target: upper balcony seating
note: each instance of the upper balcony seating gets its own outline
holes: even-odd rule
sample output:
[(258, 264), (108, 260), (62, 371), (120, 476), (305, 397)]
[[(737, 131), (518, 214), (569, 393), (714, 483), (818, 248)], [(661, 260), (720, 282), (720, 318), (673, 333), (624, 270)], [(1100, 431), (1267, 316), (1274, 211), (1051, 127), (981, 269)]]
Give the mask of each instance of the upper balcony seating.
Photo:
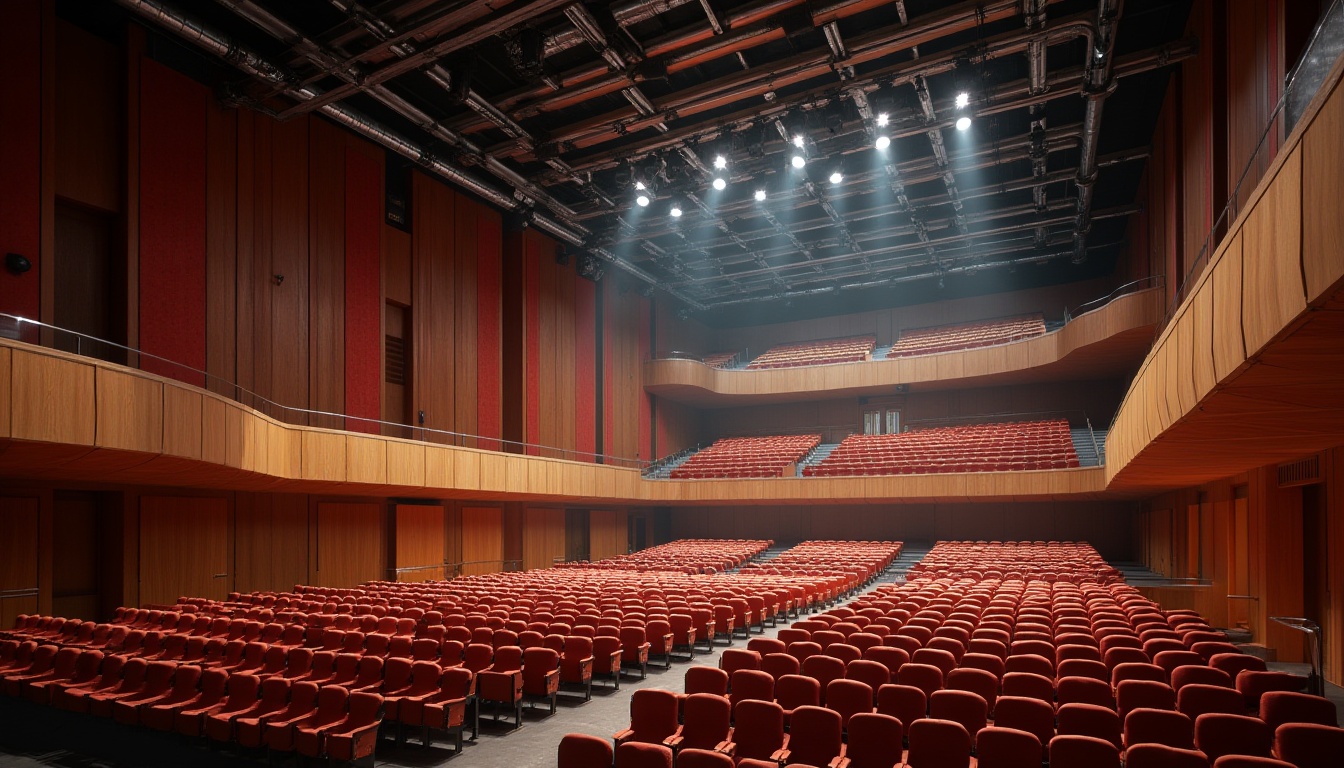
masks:
[(678, 540), (629, 554), (590, 563), (586, 561), (564, 564), (560, 567), (571, 568), (575, 567), (647, 571), (681, 571), (685, 573), (708, 573), (723, 572), (738, 567), (765, 551), (773, 542), (769, 540), (739, 540), (695, 539), (691, 540)]
[(969, 323), (904, 330), (888, 354), (887, 359), (970, 349), (1006, 343), (1042, 335), (1046, 332), (1043, 316), (1039, 314), (995, 319)]
[(813, 434), (764, 437), (730, 438), (719, 440), (707, 448), (693, 455), (684, 463), (669, 474), (671, 479), (770, 477), (780, 476), (786, 468), (800, 460), (820, 443), (820, 435)]
[(1003, 471), (1074, 468), (1080, 465), (1066, 420), (947, 427), (884, 435), (850, 435), (818, 465), (804, 467), (804, 476), (841, 476)]
[(876, 336), (867, 335), (844, 338), (791, 343), (774, 346), (754, 359), (746, 368), (753, 370), (829, 364), (870, 360), (876, 344)]
[(723, 369), (729, 366), (737, 356), (738, 352), (718, 352), (706, 355), (702, 358), (702, 362), (706, 365), (710, 367)]

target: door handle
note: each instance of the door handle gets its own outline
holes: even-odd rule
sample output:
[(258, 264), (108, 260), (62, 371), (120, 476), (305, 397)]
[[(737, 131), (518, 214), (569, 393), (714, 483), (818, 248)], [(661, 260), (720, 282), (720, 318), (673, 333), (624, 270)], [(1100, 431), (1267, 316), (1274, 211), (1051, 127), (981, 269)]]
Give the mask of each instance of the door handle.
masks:
[(228, 574), (226, 573), (218, 573), (213, 575), (213, 578), (227, 578)]

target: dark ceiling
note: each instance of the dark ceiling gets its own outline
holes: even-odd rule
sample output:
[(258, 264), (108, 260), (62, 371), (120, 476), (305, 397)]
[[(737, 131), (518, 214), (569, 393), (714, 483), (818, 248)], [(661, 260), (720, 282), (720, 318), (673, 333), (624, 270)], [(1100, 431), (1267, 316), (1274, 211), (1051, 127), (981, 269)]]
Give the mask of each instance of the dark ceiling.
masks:
[[(1106, 274), (1122, 242), (1171, 64), (1196, 54), (1197, 42), (1183, 38), (1189, 0), (981, 0), (973, 2), (642, 0), (578, 3), (565, 0), (438, 2), (420, 0), (112, 0), (176, 39), (234, 65), (233, 98), (286, 116), (318, 110), (507, 210), (514, 225), (526, 222), (567, 242), (578, 252), (581, 270), (626, 271), (708, 317), (764, 314), (897, 303), (941, 288), (960, 295)], [(651, 201), (640, 207), (638, 181)]]

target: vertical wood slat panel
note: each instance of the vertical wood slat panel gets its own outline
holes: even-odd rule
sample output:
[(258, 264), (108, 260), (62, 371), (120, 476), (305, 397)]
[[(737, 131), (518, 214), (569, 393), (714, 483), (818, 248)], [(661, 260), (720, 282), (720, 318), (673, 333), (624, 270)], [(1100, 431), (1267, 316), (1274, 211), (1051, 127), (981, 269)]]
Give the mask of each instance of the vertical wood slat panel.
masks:
[(501, 569), (501, 562), (504, 557), (502, 509), (498, 508), (476, 507), (462, 507), (461, 512), (461, 562), (469, 564), (462, 567), (461, 575), (470, 575), (496, 572)]
[(140, 498), (139, 541), (139, 599), (142, 604), (172, 604), (181, 596), (192, 596), (224, 600), (230, 587), (228, 551), (229, 545), (229, 499), (219, 497), (178, 497), (144, 496)]
[(563, 558), (565, 554), (565, 521), (563, 509), (536, 508), (528, 508), (524, 510), (523, 528), (523, 560), (522, 567), (526, 570), (551, 567), (557, 558)]
[[(455, 313), (452, 298), (455, 294), (455, 194), (445, 186), (417, 172), (413, 174), (413, 201), (415, 229), (413, 236), (412, 273), (414, 303), (412, 340), (413, 354), (412, 375), (415, 382), (412, 393), (417, 411), (424, 410), (426, 428), (452, 431), (455, 425), (456, 396), (455, 392), (456, 334), (454, 329)], [(437, 442), (451, 442), (447, 437), (430, 434), (427, 439)]]
[(383, 579), (385, 572), (386, 548), (384, 544), (384, 511), (378, 503), (343, 503), (321, 502), (316, 505), (316, 553), (313, 583), (320, 586), (337, 587), (352, 587), (364, 582)]
[[(309, 294), (308, 337), (309, 372), (308, 400), (310, 409), (343, 414), (345, 407), (345, 139), (340, 129), (325, 120), (309, 120), (308, 248)], [(309, 424), (332, 429), (344, 428), (343, 420), (333, 417), (314, 417)]]
[(411, 568), (424, 569), (395, 574), (395, 581), (418, 582), (446, 578), (442, 565), (445, 560), (445, 524), (444, 507), (435, 505), (396, 505), (393, 511), (395, 522), (395, 561), (391, 567), (395, 569)]
[(1307, 300), (1316, 301), (1344, 274), (1344, 217), (1339, 214), (1338, 206), (1324, 203), (1339, 198), (1340, 178), (1344, 178), (1344, 93), (1337, 84), (1336, 91), (1322, 108), (1307, 131), (1302, 142), (1302, 246)]
[[(270, 270), (260, 287), (270, 311), (270, 326), (258, 322), (256, 328), (270, 328), (270, 398), (285, 407), (309, 408), (310, 353), (309, 224), (308, 214), (309, 165), (308, 118), (301, 117), (271, 126), (269, 223)], [(301, 414), (290, 412), (283, 419), (288, 422), (302, 424), (307, 422)]]
[[(455, 348), (462, 351), (473, 350), (473, 355), (464, 355), (460, 365), (454, 365), (456, 399), (455, 408), (455, 431), (469, 435), (478, 435), (479, 370), (474, 357), (477, 350), (479, 314), (478, 307), (478, 219), (482, 205), (464, 195), (455, 195), (455, 241), (454, 245), (456, 276), (455, 282), (454, 309)], [(475, 439), (463, 442), (468, 447), (477, 447)]]

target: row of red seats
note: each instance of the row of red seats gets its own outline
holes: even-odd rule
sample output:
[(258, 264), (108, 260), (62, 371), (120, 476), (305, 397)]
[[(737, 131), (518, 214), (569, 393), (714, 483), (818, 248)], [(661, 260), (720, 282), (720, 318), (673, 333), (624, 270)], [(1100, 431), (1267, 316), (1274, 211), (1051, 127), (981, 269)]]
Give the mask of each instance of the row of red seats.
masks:
[(757, 357), (748, 365), (747, 369), (764, 369), (829, 364), (870, 360), (876, 344), (876, 337), (871, 335), (783, 344), (772, 347)]
[(786, 436), (730, 438), (718, 440), (708, 447), (692, 455), (681, 465), (671, 471), (669, 478), (676, 479), (724, 478), (735, 477), (779, 477), (786, 469), (795, 464), (820, 443), (820, 435), (788, 435)]
[(873, 475), (981, 471), (1010, 471), (1077, 467), (1079, 464), (1067, 420), (948, 427), (885, 435), (850, 435), (819, 464), (803, 468), (805, 476)]
[[(1330, 701), (1282, 689), (1301, 688), (1303, 678), (1265, 671), (1263, 661), (1239, 652), (1190, 612), (1163, 612), (1127, 585), (919, 579), (892, 588), (884, 586), (848, 605), (780, 631), (779, 640), (754, 639), (746, 651), (726, 651), (720, 669), (693, 668), (687, 672), (687, 693), (725, 698), (733, 720), (731, 733), (720, 719), (690, 726), (691, 710), (686, 708), (680, 726), (674, 716), (632, 712), (632, 730), (617, 735), (616, 764), (621, 765), (684, 765), (677, 735), (688, 728), (698, 734), (694, 747), (718, 751), (743, 766), (758, 758), (776, 766), (798, 757), (781, 752), (797, 741), (791, 718), (806, 711), (808, 765), (921, 765), (930, 768), (964, 768), (972, 759), (1002, 766), (1039, 765), (1043, 757), (1061, 766), (1119, 765), (1122, 753), (1129, 764), (1207, 766), (1209, 762), (1281, 758), (1300, 768), (1324, 767), (1343, 744)], [(885, 734), (906, 732), (908, 751), (866, 749), (869, 715), (883, 715)], [(607, 760), (592, 740), (574, 736), (569, 745)], [(710, 755), (689, 754), (691, 765), (713, 765)], [(858, 745), (846, 726), (857, 717), (862, 727)], [(1032, 547), (1010, 547), (1019, 555)]]
[(645, 571), (678, 570), (688, 573), (715, 573), (733, 569), (758, 556), (775, 542), (771, 540), (726, 540), (695, 540), (690, 543), (680, 540), (632, 553), (594, 562), (584, 561), (564, 564), (558, 567), (640, 570)]
[(893, 358), (961, 350), (1003, 344), (1042, 335), (1047, 331), (1041, 313), (1027, 316), (1000, 318), (977, 322), (904, 330), (886, 357)]
[[(560, 682), (579, 684), (590, 697), (593, 676), (609, 677), (617, 687), (623, 665), (645, 671), (650, 655), (663, 657), (669, 667), (677, 639), (690, 651), (701, 636), (706, 643), (763, 628), (779, 612), (797, 612), (838, 588), (853, 588), (875, 571), (863, 560), (856, 568), (842, 573), (783, 577), (692, 577), (680, 572), (621, 573), (552, 571), (522, 575), (495, 575), (433, 585), (374, 582), (352, 590), (299, 587), (291, 594), (234, 594), (224, 603), (184, 597), (178, 611), (125, 609), (118, 611), (119, 624), (98, 625), (49, 617), (23, 617), (11, 633), (9, 664), (17, 674), (68, 679), (67, 656), (94, 651), (114, 661), (94, 674), (120, 693), (142, 693), (147, 683), (139, 665), (221, 672), (208, 676), (211, 691), (223, 692), (233, 676), (255, 676), (259, 694), (271, 679), (286, 681), (285, 710), (295, 713), (318, 699), (304, 695), (295, 702), (288, 691), (306, 683), (384, 697), (388, 720), (399, 728), (420, 726), (427, 741), (431, 729), (455, 732), (460, 750), (463, 719), (454, 714), (469, 705), (478, 723), (480, 706), (512, 707), (516, 724), (521, 722), (522, 703), (549, 700), (552, 713)], [(398, 709), (397, 702), (437, 699), (462, 703), (447, 708), (446, 721), (425, 722), (417, 707)], [(190, 672), (172, 673), (181, 703), (200, 700), (186, 696)], [(723, 557), (722, 542), (714, 542), (700, 556)], [(889, 563), (900, 547), (871, 556)], [(385, 607), (385, 615), (354, 612), (358, 608)], [(695, 544), (684, 544), (682, 554), (696, 558)], [(747, 548), (759, 551), (769, 542), (751, 542)], [(743, 543), (736, 542), (729, 558), (739, 556)], [(579, 588), (566, 596), (566, 585)]]
[(910, 569), (911, 576), (934, 578), (969, 578), (975, 580), (1019, 580), (1027, 578), (1050, 582), (1057, 581), (1108, 583), (1122, 581), (1122, 573), (1106, 562), (1090, 545), (1074, 542), (1039, 541), (1008, 543), (993, 541), (979, 541), (937, 542), (933, 550)]

